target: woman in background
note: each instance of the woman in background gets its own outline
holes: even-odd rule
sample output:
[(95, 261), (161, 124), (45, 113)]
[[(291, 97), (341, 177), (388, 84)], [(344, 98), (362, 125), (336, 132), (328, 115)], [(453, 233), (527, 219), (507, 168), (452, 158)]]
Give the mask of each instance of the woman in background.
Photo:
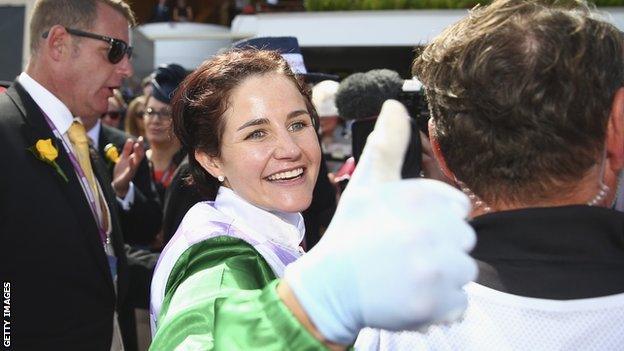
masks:
[(113, 96), (109, 97), (108, 102), (108, 108), (106, 113), (101, 116), (101, 122), (104, 124), (114, 128), (119, 129), (124, 125), (122, 121), (126, 113), (126, 104), (121, 93), (118, 89), (113, 89)]
[(145, 128), (145, 136), (151, 148), (145, 152), (150, 165), (153, 181), (157, 188), (161, 202), (164, 197), (164, 192), (169, 185), (177, 168), (184, 156), (178, 139), (173, 133), (170, 102), (174, 92), (187, 74), (184, 68), (176, 64), (169, 64), (158, 67), (154, 73), (152, 81), (153, 91), (147, 99), (143, 120)]
[(145, 137), (145, 128), (143, 118), (145, 112), (145, 108), (146, 96), (138, 96), (130, 102), (126, 114), (124, 124), (126, 132), (136, 137), (142, 136)]

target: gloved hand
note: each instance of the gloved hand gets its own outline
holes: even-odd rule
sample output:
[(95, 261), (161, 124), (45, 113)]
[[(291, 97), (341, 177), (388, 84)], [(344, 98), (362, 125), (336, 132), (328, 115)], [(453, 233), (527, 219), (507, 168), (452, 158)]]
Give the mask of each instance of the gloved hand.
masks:
[(464, 220), (470, 209), (469, 199), (453, 187), (438, 181), (420, 179), (400, 180), (402, 162), (410, 135), (409, 117), (404, 107), (398, 101), (390, 100), (385, 102), (373, 132), (368, 139), (365, 149), (347, 188), (343, 194), (331, 224), (318, 244), (308, 253), (286, 268), (284, 279), (317, 329), (330, 341), (345, 345), (352, 344), (362, 327), (382, 328), (388, 330), (413, 330), (435, 322), (449, 321), (460, 316), (466, 307), (466, 298), (461, 287), (476, 277), (476, 264), (466, 253), (475, 243), (474, 231)]

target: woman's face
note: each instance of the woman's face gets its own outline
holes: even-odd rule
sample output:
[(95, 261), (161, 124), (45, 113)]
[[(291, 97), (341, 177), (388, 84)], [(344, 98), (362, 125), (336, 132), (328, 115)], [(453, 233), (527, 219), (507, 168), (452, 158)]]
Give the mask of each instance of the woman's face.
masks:
[(158, 100), (152, 97), (149, 97), (147, 102), (143, 119), (145, 130), (145, 135), (150, 144), (160, 144), (167, 143), (172, 141), (172, 119), (170, 107), (169, 105)]
[(252, 204), (270, 211), (299, 212), (309, 207), (318, 174), (321, 155), (319, 143), (304, 98), (291, 80), (281, 74), (273, 73), (250, 77), (231, 92), (229, 107), (223, 116), (225, 124), (220, 157), (211, 159), (211, 163), (218, 166), (208, 171), (215, 176), (223, 175), (226, 179), (224, 184)]
[(114, 97), (108, 98), (108, 102), (107, 113), (103, 114), (101, 119), (104, 124), (114, 128), (119, 128), (121, 120), (121, 118), (124, 113), (123, 109)]

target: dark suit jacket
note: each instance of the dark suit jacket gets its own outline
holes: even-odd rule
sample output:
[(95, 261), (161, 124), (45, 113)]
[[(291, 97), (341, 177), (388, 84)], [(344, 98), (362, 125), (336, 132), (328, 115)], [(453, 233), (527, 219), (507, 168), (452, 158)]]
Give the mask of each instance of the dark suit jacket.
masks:
[[(150, 170), (146, 158), (144, 158), (140, 165), (132, 181), (135, 186), (135, 200), (129, 211), (124, 211), (120, 209), (121, 219), (121, 224), (125, 240), (127, 244), (132, 245), (149, 246), (158, 233), (161, 227), (162, 217), (162, 206), (159, 201), (158, 194), (151, 180)], [(125, 142), (130, 136), (122, 131), (102, 124), (99, 135), (98, 145), (100, 156), (103, 160), (106, 160), (104, 149), (107, 144), (111, 143), (115, 145), (121, 153)], [(107, 160), (108, 173), (112, 178), (113, 164)]]
[[(117, 211), (111, 186), (102, 186), (112, 217), (112, 242), (118, 261), (118, 293), (116, 294), (96, 224), (78, 179), (60, 140), (56, 139), (45, 121), (43, 113), (19, 83), (15, 83), (5, 94), (0, 95), (0, 158), (3, 164), (0, 179), (0, 280), (11, 283), (10, 307), (11, 345), (14, 350), (42, 350), (47, 349), (70, 350), (109, 350), (113, 331), (113, 314), (117, 306), (122, 304), (128, 285), (128, 269)], [(59, 152), (56, 161), (68, 178), (68, 182), (62, 179), (52, 166), (37, 159), (28, 149), (40, 139), (53, 139)], [(111, 182), (99, 161), (94, 161), (94, 171), (101, 185)]]

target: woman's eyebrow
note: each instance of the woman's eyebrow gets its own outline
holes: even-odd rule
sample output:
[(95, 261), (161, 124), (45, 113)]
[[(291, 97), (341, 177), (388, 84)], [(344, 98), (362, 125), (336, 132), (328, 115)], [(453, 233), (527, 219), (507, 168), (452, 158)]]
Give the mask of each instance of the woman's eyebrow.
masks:
[(310, 113), (306, 110), (296, 110), (291, 112), (287, 115), (287, 119), (289, 119), (297, 117), (303, 114), (308, 114)]
[[(268, 124), (269, 120), (266, 118), (256, 118), (246, 122), (237, 129), (237, 131), (253, 126), (263, 125), (264, 124)], [(299, 116), (303, 114), (308, 114), (310, 113), (306, 110), (298, 110), (290, 112), (287, 116), (287, 119), (291, 119)]]
[(237, 129), (237, 131), (253, 126), (255, 126), (269, 123), (269, 120), (266, 118), (256, 118), (246, 122)]

